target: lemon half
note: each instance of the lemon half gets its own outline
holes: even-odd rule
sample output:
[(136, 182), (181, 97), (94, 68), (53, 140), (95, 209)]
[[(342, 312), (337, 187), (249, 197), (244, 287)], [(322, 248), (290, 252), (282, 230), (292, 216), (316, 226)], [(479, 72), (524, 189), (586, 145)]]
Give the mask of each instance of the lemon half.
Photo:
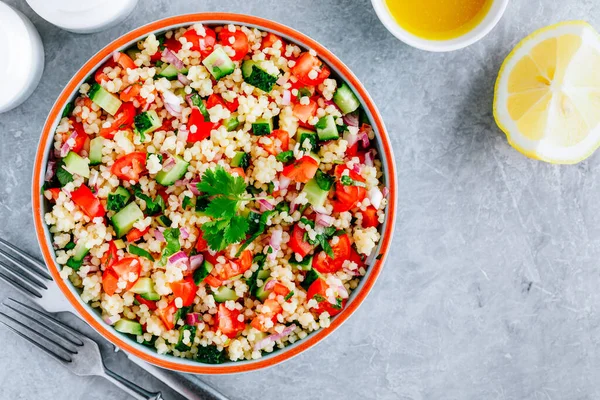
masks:
[(592, 154), (600, 145), (600, 36), (587, 22), (574, 21), (561, 23), (538, 30), (521, 41), (508, 56), (501, 67), (495, 88), (494, 103), (494, 116), (498, 125), (506, 134), (510, 144), (519, 151), (529, 157), (553, 163), (570, 164), (580, 162)]

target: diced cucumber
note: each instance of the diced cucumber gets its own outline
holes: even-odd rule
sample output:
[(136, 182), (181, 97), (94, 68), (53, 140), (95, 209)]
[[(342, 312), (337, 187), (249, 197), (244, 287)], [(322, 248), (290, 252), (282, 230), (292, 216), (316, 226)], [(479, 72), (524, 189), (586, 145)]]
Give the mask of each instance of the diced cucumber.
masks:
[[(300, 144), (300, 148), (304, 151), (317, 151), (318, 147), (317, 146), (317, 136), (316, 132), (307, 129), (301, 128), (297, 128), (296, 139), (299, 144)], [(308, 145), (304, 142), (308, 139)]]
[[(178, 351), (188, 351), (191, 347), (194, 342), (194, 338), (196, 335), (196, 326), (188, 325), (187, 324), (182, 326), (179, 330), (179, 337), (178, 342), (175, 347)], [(189, 339), (189, 344), (184, 343), (184, 339), (186, 330), (190, 332), (188, 339)]]
[(122, 102), (117, 96), (109, 92), (97, 83), (94, 83), (88, 92), (88, 96), (92, 101), (111, 115), (115, 115), (121, 106)]
[(164, 186), (169, 186), (173, 184), (184, 176), (188, 169), (189, 163), (179, 156), (174, 156), (175, 161), (175, 165), (168, 171), (161, 170), (157, 173), (155, 178), (158, 183)]
[(63, 160), (65, 169), (72, 174), (76, 174), (81, 176), (85, 178), (89, 178), (90, 174), (89, 165), (89, 161), (83, 158), (76, 153), (71, 151), (67, 155)]
[(217, 80), (223, 77), (232, 73), (235, 69), (235, 65), (233, 62), (221, 47), (215, 49), (212, 53), (202, 60), (203, 65), (207, 68), (213, 77)]
[(231, 117), (223, 121), (223, 124), (228, 132), (230, 132), (238, 128), (240, 124), (238, 119), (237, 116), (231, 116)]
[(126, 246), (123, 240), (119, 239), (115, 240), (113, 242), (117, 249), (124, 249)]
[(141, 52), (137, 47), (132, 47), (128, 49), (124, 52), (134, 61), (135, 61), (137, 57)]
[(185, 68), (181, 69), (182, 70), (177, 70), (177, 68), (171, 64), (164, 64), (163, 66), (157, 74), (159, 77), (163, 77), (168, 79), (171, 80), (177, 79), (178, 75), (178, 73), (187, 74), (189, 69)]
[(302, 191), (305, 195), (308, 201), (313, 207), (319, 208), (323, 207), (328, 196), (329, 190), (324, 190), (320, 187), (315, 178), (314, 178), (306, 183)]
[(260, 279), (264, 281), (268, 278), (269, 278), (270, 274), (270, 270), (266, 270), (262, 269), (258, 272), (257, 276), (259, 280)]
[(90, 141), (90, 150), (89, 155), (90, 165), (96, 165), (101, 164), (102, 160), (102, 153), (104, 137), (98, 136)]
[(73, 269), (77, 271), (81, 267), (84, 257), (89, 253), (90, 249), (86, 247), (85, 242), (80, 239), (75, 247), (73, 256), (67, 261), (66, 265)]
[(198, 285), (208, 276), (213, 269), (214, 265), (206, 260), (204, 260), (200, 266), (194, 272), (193, 276), (194, 282)]
[(356, 110), (360, 107), (360, 103), (357, 97), (346, 83), (342, 83), (338, 88), (334, 94), (333, 99), (334, 103), (339, 107), (343, 114), (347, 114), (352, 112)]
[(160, 300), (161, 296), (156, 292), (150, 292), (146, 293), (140, 294), (141, 297), (147, 300), (152, 301), (156, 301)]
[(162, 120), (157, 114), (155, 110), (149, 110), (139, 114), (134, 117), (134, 124), (137, 131), (141, 134), (151, 133), (162, 126)]
[(135, 222), (144, 218), (143, 213), (135, 202), (131, 202), (126, 206), (118, 212), (111, 218), (111, 222), (114, 228), (117, 237), (122, 237), (132, 229)]
[(307, 254), (301, 261), (297, 262), (294, 256), (290, 257), (289, 263), (296, 266), (299, 270), (309, 271), (312, 267), (312, 264), (313, 256), (309, 256)]
[(138, 294), (142, 294), (153, 293), (155, 292), (153, 280), (149, 277), (140, 277), (134, 285), (130, 290), (132, 292)]
[(333, 116), (331, 115), (327, 115), (319, 119), (319, 120), (315, 126), (319, 140), (324, 141), (337, 139), (339, 138), (339, 134), (337, 129), (337, 125)]
[(236, 153), (231, 162), (231, 166), (236, 167), (240, 167), (244, 169), (246, 169), (249, 165), (250, 156), (246, 153), (241, 151)]
[(227, 301), (232, 300), (234, 301), (238, 299), (238, 296), (233, 289), (229, 288), (225, 286), (222, 286), (217, 289), (213, 291), (213, 296), (216, 302), (222, 303)]
[(273, 129), (273, 122), (272, 118), (268, 119), (260, 118), (255, 121), (257, 122), (252, 123), (252, 132), (253, 134), (258, 136), (267, 135), (271, 133)]
[(315, 269), (311, 268), (310, 269), (307, 273), (304, 280), (301, 284), (302, 287), (306, 290), (308, 290), (312, 283), (321, 277), (321, 275)]
[(172, 222), (169, 218), (164, 215), (161, 215), (157, 217), (158, 223), (163, 227), (168, 228), (170, 227)]
[(261, 287), (257, 289), (256, 293), (256, 297), (261, 301), (263, 301), (267, 299), (272, 290), (266, 290), (265, 288), (269, 282), (273, 280), (273, 278), (268, 278)]
[(261, 62), (258, 62), (250, 60), (247, 60), (242, 63), (242, 74), (245, 82), (267, 93), (271, 91), (279, 76), (272, 75), (265, 71), (265, 69), (261, 66)]
[(136, 335), (142, 335), (143, 333), (142, 325), (138, 322), (126, 319), (120, 319), (114, 326), (115, 330), (122, 333)]

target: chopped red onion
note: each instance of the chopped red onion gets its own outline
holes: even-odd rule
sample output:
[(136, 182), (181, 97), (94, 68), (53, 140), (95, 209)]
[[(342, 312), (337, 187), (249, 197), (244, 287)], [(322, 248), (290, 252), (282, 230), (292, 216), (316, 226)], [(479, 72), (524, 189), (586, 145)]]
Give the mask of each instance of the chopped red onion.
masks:
[[(268, 255), (268, 258), (272, 260), (276, 258), (276, 254), (279, 249), (281, 248), (282, 236), (282, 230), (280, 229), (276, 229), (272, 231), (270, 239), (269, 244), (273, 251)], [(269, 284), (272, 282), (274, 281), (270, 281)], [(270, 288), (265, 287), (268, 289)]]
[(365, 154), (365, 165), (371, 167), (373, 167), (374, 163), (373, 160), (374, 158), (373, 149)]
[(162, 53), (161, 55), (178, 70), (180, 70), (184, 68), (184, 64), (183, 63), (176, 55), (176, 54), (167, 48), (165, 48)]
[(338, 293), (339, 293), (341, 297), (345, 299), (349, 297), (349, 294), (345, 287), (342, 285), (338, 285)]
[(279, 179), (279, 189), (282, 190), (287, 189), (290, 183), (291, 183), (291, 179), (290, 179), (286, 177), (282, 174)]
[(301, 189), (302, 185), (302, 184), (301, 182), (297, 182), (296, 185), (296, 190), (300, 191), (299, 190)]
[(180, 251), (172, 255), (168, 260), (168, 261), (171, 265), (172, 264), (182, 263), (187, 267), (182, 269), (186, 270), (189, 269), (189, 259), (185, 252), (181, 251)]
[(181, 73), (177, 73), (178, 81), (184, 85), (189, 85), (191, 82), (191, 80)]
[(291, 201), (290, 206), (290, 214), (294, 213), (297, 209), (298, 208), (298, 204), (295, 201), (295, 199)]
[(196, 270), (201, 265), (204, 260), (204, 258), (202, 254), (197, 254), (195, 255), (190, 257), (190, 267), (192, 271)]
[(358, 135), (357, 134), (353, 134), (349, 132), (346, 132), (344, 136), (344, 138), (348, 143), (348, 147), (352, 147), (353, 145), (357, 143), (358, 139)]
[(275, 342), (292, 333), (296, 329), (296, 325), (292, 324), (284, 329), (281, 333), (272, 334), (266, 338), (261, 340), (254, 345), (254, 350), (257, 351), (269, 346), (270, 344)]
[(265, 290), (272, 290), (277, 282), (275, 279), (272, 279), (265, 284), (264, 289)]
[(359, 131), (358, 136), (357, 138), (362, 141), (362, 145), (364, 148), (368, 148), (370, 143), (370, 142), (367, 131)]
[(110, 316), (106, 315), (107, 316), (103, 316), (103, 321), (109, 325), (113, 325), (121, 319), (120, 315), (114, 315)]
[(291, 102), (291, 92), (288, 90), (284, 90), (283, 93), (281, 105), (289, 105)]
[(77, 136), (77, 132), (74, 131), (68, 138), (62, 146), (60, 152), (60, 157), (66, 157), (66, 156), (72, 148), (72, 146), (68, 143), (70, 142), (72, 138), (74, 142), (74, 140)]
[(174, 186), (179, 187), (183, 187), (188, 185), (189, 181), (190, 180), (184, 179), (183, 180), (179, 180), (175, 181)]
[(354, 112), (344, 115), (343, 118), (344, 123), (349, 126), (358, 127), (359, 121), (359, 117), (358, 112), (354, 111)]
[(283, 86), (287, 81), (284, 75), (280, 76), (276, 81), (276, 82), (279, 86)]
[(45, 175), (45, 181), (51, 181), (54, 176), (55, 172), (56, 162), (54, 161), (49, 161), (47, 165), (47, 167)]
[(181, 238), (185, 240), (186, 239), (189, 237), (189, 234), (187, 230), (184, 227), (180, 228), (180, 230)]
[(152, 104), (151, 102), (147, 102), (142, 109), (143, 112), (148, 111), (148, 108), (149, 110), (151, 104)]
[(381, 202), (383, 199), (383, 194), (380, 189), (376, 186), (375, 186), (368, 191), (368, 197), (371, 203), (376, 209), (380, 209)]
[(264, 199), (259, 199), (258, 202), (260, 206), (260, 211), (262, 212), (266, 211), (270, 211), (274, 209), (274, 205), (269, 202), (268, 200)]
[(186, 316), (186, 323), (187, 325), (191, 325), (193, 326), (199, 323), (201, 319), (200, 317), (200, 313), (194, 313), (188, 313)]
[(353, 166), (352, 170), (358, 174), (361, 174), (362, 170), (362, 166), (358, 163), (355, 163)]
[(92, 259), (92, 256), (89, 254), (87, 255), (83, 258), (83, 262), (85, 263), (89, 263)]
[(162, 167), (162, 170), (166, 172), (170, 171), (176, 163), (174, 158), (172, 157), (168, 157), (166, 161), (164, 163)]
[(166, 102), (164, 104), (166, 110), (174, 117), (179, 118), (182, 116), (181, 112), (177, 111), (172, 105)]
[(200, 179), (196, 178), (187, 184), (188, 188), (194, 195), (198, 196), (201, 194), (199, 190), (197, 189), (197, 185), (200, 181)]
[(333, 224), (334, 220), (332, 216), (319, 213), (317, 213), (316, 216), (315, 220), (316, 224), (317, 224), (324, 227), (329, 227)]
[(385, 198), (387, 197), (389, 193), (389, 189), (386, 187), (384, 187), (382, 191), (383, 197)]
[(187, 140), (189, 132), (187, 129), (188, 128), (184, 125), (181, 125), (179, 129), (178, 128), (177, 139), (185, 143)]
[(195, 107), (195, 105), (193, 103), (192, 98), (192, 94), (187, 94), (189, 95), (186, 95), (185, 99), (189, 106), (191, 107)]
[(154, 231), (154, 235), (156, 239), (157, 240), (161, 241), (165, 241), (164, 235), (163, 234), (159, 229), (155, 229)]
[(98, 176), (99, 175), (97, 170), (93, 170), (90, 175), (90, 177), (88, 181), (88, 186), (93, 186), (95, 187), (97, 182)]

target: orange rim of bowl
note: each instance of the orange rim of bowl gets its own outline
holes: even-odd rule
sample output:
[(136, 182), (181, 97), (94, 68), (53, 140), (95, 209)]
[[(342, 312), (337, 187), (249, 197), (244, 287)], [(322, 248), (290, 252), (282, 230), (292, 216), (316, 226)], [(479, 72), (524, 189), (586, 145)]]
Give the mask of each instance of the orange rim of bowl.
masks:
[[(281, 24), (253, 16), (230, 13), (198, 13), (175, 16), (156, 21), (131, 31), (112, 42), (90, 58), (68, 83), (53, 106), (43, 128), (35, 159), (32, 188), (32, 202), (34, 222), (38, 241), (45, 261), (54, 280), (68, 300), (89, 325), (121, 349), (147, 362), (165, 368), (182, 372), (204, 374), (221, 374), (245, 372), (269, 367), (291, 358), (313, 346), (330, 334), (349, 318), (364, 300), (372, 288), (381, 270), (388, 252), (393, 232), (396, 213), (396, 200), (397, 192), (395, 163), (390, 144), (382, 119), (372, 100), (355, 75), (332, 53), (316, 41), (293, 29)], [(63, 109), (81, 82), (94, 71), (107, 56), (138, 38), (143, 37), (151, 33), (174, 28), (182, 24), (198, 23), (232, 23), (244, 25), (250, 25), (287, 36), (306, 48), (313, 49), (331, 66), (335, 68), (341, 77), (353, 86), (361, 97), (363, 106), (367, 107), (377, 127), (378, 137), (387, 165), (386, 184), (389, 190), (385, 229), (382, 233), (382, 241), (379, 246), (380, 257), (369, 268), (361, 288), (353, 295), (353, 299), (344, 310), (331, 321), (330, 327), (316, 331), (291, 346), (249, 363), (230, 363), (217, 366), (207, 366), (203, 364), (191, 365), (163, 359), (141, 351), (120, 337), (107, 325), (99, 323), (91, 314), (89, 307), (83, 306), (61, 277), (45, 235), (41, 204), (42, 199), (41, 184), (45, 171), (44, 159), (49, 140), (53, 140), (54, 134), (51, 130)]]

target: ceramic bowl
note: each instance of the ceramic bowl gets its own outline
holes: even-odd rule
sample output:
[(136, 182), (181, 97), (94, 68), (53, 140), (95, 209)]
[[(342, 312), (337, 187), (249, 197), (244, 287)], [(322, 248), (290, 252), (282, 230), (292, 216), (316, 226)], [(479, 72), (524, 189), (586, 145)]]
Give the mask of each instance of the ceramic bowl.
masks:
[(472, 30), (457, 38), (448, 40), (430, 40), (419, 37), (409, 32), (400, 26), (391, 14), (384, 0), (371, 0), (373, 6), (378, 17), (385, 27), (389, 31), (396, 37), (403, 42), (413, 47), (423, 50), (434, 52), (446, 52), (461, 49), (470, 45), (480, 40), (488, 34), (497, 24), (501, 18), (508, 4), (509, 0), (494, 0), (485, 18)]
[[(91, 58), (68, 83), (56, 101), (44, 125), (35, 161), (32, 190), (32, 201), (35, 226), (42, 253), (51, 274), (64, 295), (85, 321), (108, 340), (123, 350), (155, 365), (182, 372), (205, 374), (221, 374), (243, 372), (269, 367), (293, 357), (320, 342), (347, 320), (363, 301), (372, 288), (381, 270), (390, 246), (396, 213), (396, 171), (391, 145), (381, 117), (368, 93), (352, 72), (327, 49), (314, 40), (286, 26), (267, 20), (251, 16), (225, 13), (201, 13), (176, 16), (160, 20), (131, 31), (109, 44)], [(382, 238), (374, 254), (382, 254), (377, 259), (373, 255), (368, 261), (369, 269), (357, 288), (353, 291), (345, 309), (332, 319), (330, 328), (319, 330), (285, 348), (266, 355), (259, 359), (210, 365), (169, 355), (162, 355), (122, 334), (103, 322), (98, 311), (82, 301), (76, 288), (60, 277), (48, 228), (44, 222), (44, 215), (50, 207), (41, 194), (47, 162), (52, 148), (54, 133), (65, 105), (76, 97), (80, 85), (116, 51), (125, 49), (151, 33), (155, 34), (200, 22), (208, 26), (229, 23), (249, 26), (272, 32), (304, 48), (314, 49), (322, 60), (330, 66), (334, 74), (343, 79), (355, 92), (372, 122), (376, 137), (376, 144), (382, 160), (386, 186), (389, 190), (386, 222), (380, 227)]]

